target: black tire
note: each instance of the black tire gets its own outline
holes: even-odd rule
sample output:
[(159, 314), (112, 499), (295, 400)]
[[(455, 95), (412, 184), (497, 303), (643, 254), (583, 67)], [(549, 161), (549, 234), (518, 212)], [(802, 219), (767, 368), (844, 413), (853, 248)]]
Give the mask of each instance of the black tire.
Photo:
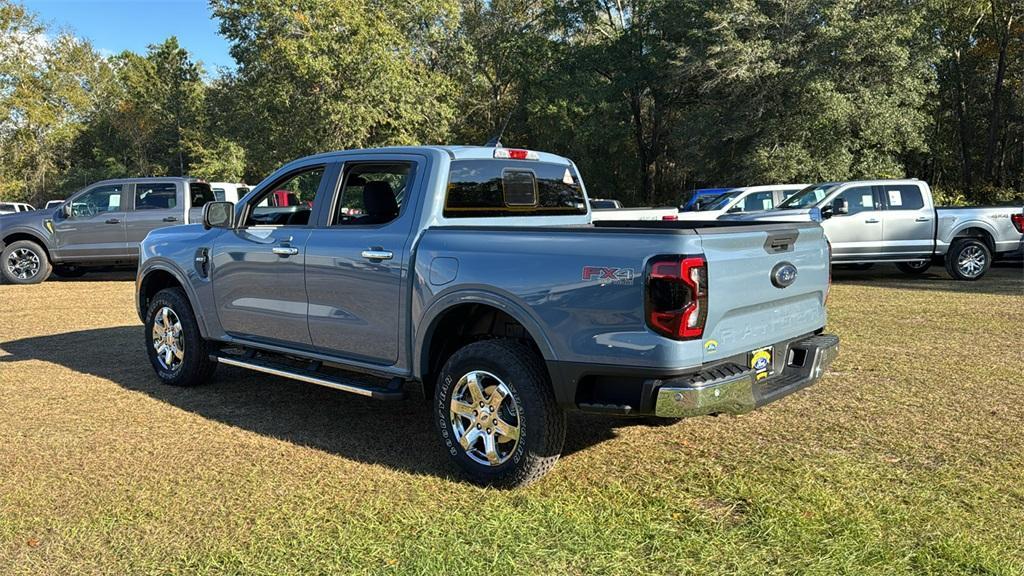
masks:
[[(991, 265), (992, 259), (991, 251), (984, 241), (974, 238), (962, 238), (953, 241), (945, 257), (945, 267), (947, 272), (953, 279), (965, 281), (974, 281), (983, 277)], [(965, 265), (963, 261), (973, 260), (974, 265)]]
[(46, 280), (50, 275), (52, 268), (45, 250), (38, 244), (29, 240), (20, 240), (7, 245), (0, 253), (0, 274), (6, 282), (14, 284), (37, 284)]
[(53, 267), (53, 274), (62, 278), (77, 278), (86, 274), (87, 270), (81, 267), (72, 265), (57, 265)]
[[(201, 335), (195, 315), (183, 290), (179, 288), (167, 288), (157, 293), (150, 302), (147, 310), (144, 328), (144, 341), (149, 359), (157, 375), (163, 383), (175, 386), (193, 386), (205, 383), (210, 379), (218, 363), (209, 359), (211, 346)], [(170, 366), (157, 353), (157, 340), (154, 329), (160, 315), (160, 323), (164, 323), (162, 312), (167, 307), (176, 317), (181, 329), (177, 331), (178, 336), (173, 338), (177, 344), (183, 344), (181, 359), (172, 353)]]
[[(530, 347), (512, 339), (496, 339), (471, 343), (456, 351), (447, 361), (438, 376), (434, 397), (434, 416), (443, 445), (451, 458), (469, 480), (477, 484), (502, 488), (521, 487), (539, 479), (552, 469), (561, 454), (565, 437), (565, 415), (557, 403), (543, 362)], [(493, 464), (481, 462), (473, 458), (484, 458), (478, 452), (488, 446), (484, 434), (492, 431), (472, 424), (477, 415), (454, 416), (452, 398), (468, 399), (469, 387), (464, 379), (477, 372), (484, 372), (496, 378), (484, 377), (479, 386), (489, 399), (493, 398), (502, 383), (509, 392), (497, 406), (497, 411), (485, 416), (483, 411), (495, 408), (490, 399), (485, 405), (473, 401), (472, 408), (480, 407), (480, 418), (500, 417), (502, 426), (514, 419), (519, 439), (511, 446), (508, 437), (498, 436), (499, 420), (495, 420), (493, 442), (499, 454), (503, 445), (506, 451), (500, 462)], [(465, 437), (475, 432), (478, 436), (468, 450), (461, 444), (457, 427), (467, 422)]]
[(918, 262), (900, 262), (896, 264), (898, 269), (905, 274), (913, 276), (918, 276), (923, 274), (928, 270), (929, 270), (932, 264), (930, 260)]

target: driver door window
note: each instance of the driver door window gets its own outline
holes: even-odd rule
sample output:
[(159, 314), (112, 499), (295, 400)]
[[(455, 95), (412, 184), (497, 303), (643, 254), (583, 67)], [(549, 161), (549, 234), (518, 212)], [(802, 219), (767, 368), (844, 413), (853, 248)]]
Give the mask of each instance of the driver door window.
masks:
[(71, 218), (87, 218), (106, 213), (123, 211), (121, 202), (122, 194), (122, 185), (109, 185), (96, 188), (78, 197), (71, 204)]
[(314, 200), (325, 172), (325, 166), (314, 166), (289, 175), (270, 186), (257, 198), (250, 203), (252, 207), (245, 220), (245, 226), (306, 226), (309, 222)]
[(848, 189), (837, 195), (836, 198), (844, 198), (847, 202), (850, 216), (864, 211), (877, 210), (873, 189), (870, 185), (863, 187), (856, 187)]

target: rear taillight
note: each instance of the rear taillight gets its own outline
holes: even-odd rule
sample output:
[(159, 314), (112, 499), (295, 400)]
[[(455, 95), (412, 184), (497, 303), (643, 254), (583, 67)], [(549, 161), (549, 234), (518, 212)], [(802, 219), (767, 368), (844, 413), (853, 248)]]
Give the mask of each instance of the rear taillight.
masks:
[(686, 340), (700, 338), (703, 333), (707, 316), (708, 300), (708, 283), (707, 264), (703, 256), (683, 257), (655, 257), (648, 265), (646, 285), (646, 300), (645, 309), (648, 326), (660, 334), (678, 340)]
[(830, 241), (826, 240), (828, 252), (828, 260), (827, 264), (828, 268), (828, 282), (825, 294), (824, 303), (827, 306), (828, 299), (830, 294), (832, 278), (832, 249)]
[(1011, 220), (1014, 226), (1019, 233), (1024, 233), (1024, 214), (1011, 214)]
[(676, 221), (678, 220), (678, 216), (676, 215), (663, 215), (661, 219), (664, 221)]

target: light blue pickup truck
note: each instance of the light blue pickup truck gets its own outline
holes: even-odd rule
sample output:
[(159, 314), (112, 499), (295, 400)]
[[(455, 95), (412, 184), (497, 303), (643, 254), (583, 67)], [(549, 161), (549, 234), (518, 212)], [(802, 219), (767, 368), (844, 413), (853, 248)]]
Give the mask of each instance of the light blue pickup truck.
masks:
[[(643, 222), (592, 222), (584, 186), (573, 162), (551, 154), (498, 147), (411, 147), (332, 152), (299, 159), (279, 169), (237, 203), (209, 202), (204, 206), (203, 223), (154, 230), (142, 243), (137, 282), (137, 310), (145, 325), (146, 350), (158, 377), (168, 384), (187, 386), (207, 382), (218, 363), (245, 368), (384, 400), (396, 399), (419, 387), (430, 402), (440, 439), (453, 460), (474, 483), (518, 487), (542, 476), (553, 466), (563, 448), (566, 410), (670, 418), (747, 412), (817, 381), (838, 352), (838, 337), (823, 333), (830, 280), (828, 245), (817, 223)], [(284, 191), (299, 199), (293, 206), (260, 206), (265, 196)]]

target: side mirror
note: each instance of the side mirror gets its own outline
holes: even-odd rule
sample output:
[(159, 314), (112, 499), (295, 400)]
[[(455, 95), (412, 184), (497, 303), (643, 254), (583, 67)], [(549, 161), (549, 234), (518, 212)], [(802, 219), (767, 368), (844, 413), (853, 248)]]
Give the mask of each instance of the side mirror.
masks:
[(207, 202), (203, 207), (203, 224), (205, 229), (218, 228), (228, 229), (233, 227), (234, 223), (234, 204), (231, 202), (221, 201)]
[(832, 203), (832, 211), (833, 215), (845, 215), (849, 214), (849, 209), (847, 199), (839, 197), (834, 199)]
[(65, 219), (72, 217), (72, 202), (67, 202), (60, 206), (59, 214)]

